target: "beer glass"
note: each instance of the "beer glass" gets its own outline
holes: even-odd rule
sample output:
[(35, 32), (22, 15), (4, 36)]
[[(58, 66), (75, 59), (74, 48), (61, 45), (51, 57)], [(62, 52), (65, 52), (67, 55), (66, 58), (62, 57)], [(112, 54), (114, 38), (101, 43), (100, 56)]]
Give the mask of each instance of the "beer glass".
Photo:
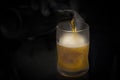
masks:
[(80, 25), (76, 25), (75, 28), (76, 26), (76, 31), (74, 32), (72, 31), (72, 27), (70, 23), (70, 21), (65, 21), (61, 22), (57, 25), (56, 30), (57, 31), (56, 34), (57, 50), (57, 64), (58, 72), (63, 75), (69, 77), (76, 77), (81, 76), (87, 73), (89, 68), (88, 54), (89, 52), (89, 26), (84, 22), (80, 23)]

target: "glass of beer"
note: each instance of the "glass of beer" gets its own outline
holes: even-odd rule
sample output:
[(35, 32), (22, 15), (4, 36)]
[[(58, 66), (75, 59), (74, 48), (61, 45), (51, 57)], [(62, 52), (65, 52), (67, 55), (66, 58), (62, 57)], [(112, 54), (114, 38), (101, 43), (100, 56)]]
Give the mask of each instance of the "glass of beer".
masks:
[(89, 68), (88, 54), (89, 50), (89, 26), (85, 23), (83, 22), (79, 24), (81, 25), (75, 25), (74, 23), (74, 19), (70, 20), (61, 22), (57, 25), (57, 30), (55, 31), (57, 31), (56, 35), (57, 41), (56, 40), (57, 44), (57, 67), (59, 72), (63, 75), (69, 77), (76, 77), (81, 76), (87, 73)]

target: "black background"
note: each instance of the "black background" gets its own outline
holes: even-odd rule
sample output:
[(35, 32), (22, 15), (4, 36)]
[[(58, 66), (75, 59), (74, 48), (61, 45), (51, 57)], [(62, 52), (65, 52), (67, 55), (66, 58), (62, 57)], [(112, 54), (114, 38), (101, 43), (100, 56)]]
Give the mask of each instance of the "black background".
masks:
[[(30, 8), (26, 8), (22, 9), (17, 6), (22, 5), (29, 5), (30, 1), (28, 0), (22, 1), (16, 0), (18, 1), (1, 1), (0, 4), (0, 11), (0, 22), (1, 32), (0, 36), (1, 40), (0, 44), (1, 48), (0, 57), (0, 80), (43, 80), (47, 79), (58, 80), (70, 80), (72, 79), (70, 78), (66, 78), (58, 74), (56, 67), (57, 59), (56, 47), (55, 30), (56, 23), (57, 24), (55, 20), (56, 19), (54, 15), (52, 14), (49, 16), (45, 17), (41, 14), (41, 10), (33, 10)], [(92, 1), (82, 0), (78, 0), (77, 4), (79, 4), (77, 9), (80, 14), (90, 26), (90, 51), (89, 55), (90, 67), (89, 72), (85, 78), (85, 79), (90, 80), (99, 80), (103, 79), (108, 80), (116, 80), (117, 78), (117, 48), (119, 47), (118, 42), (119, 44), (118, 39), (116, 40), (118, 32), (117, 28), (118, 27), (112, 24), (115, 24), (113, 17), (115, 16), (112, 13), (116, 8), (112, 6), (114, 4), (107, 1), (101, 0)], [(20, 27), (18, 19), (15, 14), (11, 12), (8, 8), (14, 8), (19, 12), (22, 19), (22, 24)], [(80, 78), (75, 78), (71, 80), (77, 80), (82, 79)], [(62, 0), (65, 5), (69, 0), (64, 2), (64, 0)], [(5, 32), (4, 28), (3, 27), (9, 31)], [(14, 23), (16, 27), (12, 27)], [(18, 35), (13, 35), (16, 34)]]

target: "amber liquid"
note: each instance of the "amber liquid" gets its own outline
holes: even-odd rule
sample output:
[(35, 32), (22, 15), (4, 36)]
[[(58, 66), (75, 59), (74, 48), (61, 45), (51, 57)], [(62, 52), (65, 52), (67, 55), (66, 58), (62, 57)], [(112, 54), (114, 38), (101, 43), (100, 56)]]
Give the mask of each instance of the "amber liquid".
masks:
[[(68, 77), (74, 77), (82, 75), (88, 71), (89, 66), (88, 59), (88, 55), (89, 47), (88, 43), (84, 43), (84, 45), (79, 45), (78, 43), (76, 47), (70, 46), (69, 45), (67, 46), (62, 43), (58, 43), (57, 45), (58, 59), (58, 69), (61, 74)], [(70, 23), (71, 23), (72, 28), (73, 36), (72, 38), (76, 39), (75, 40), (80, 37), (76, 32), (76, 28), (74, 23), (74, 19), (72, 19)], [(72, 42), (72, 41), (71, 39), (71, 44)], [(79, 39), (78, 41), (80, 41)]]
[(70, 21), (70, 25), (72, 26), (72, 32), (76, 32), (76, 26), (75, 28), (74, 18)]
[[(60, 69), (62, 69), (62, 71), (65, 71), (72, 73), (73, 72), (74, 74), (74, 72), (79, 72), (88, 70), (88, 65), (89, 67), (88, 62), (88, 49), (89, 49), (88, 45), (83, 46), (81, 47), (73, 48), (65, 47), (61, 45), (58, 44), (57, 46), (58, 52), (58, 64)], [(63, 73), (64, 76), (74, 77), (76, 75), (77, 76), (82, 75), (80, 74), (82, 73), (78, 74), (75, 73), (75, 75), (70, 75), (64, 74), (64, 72)]]

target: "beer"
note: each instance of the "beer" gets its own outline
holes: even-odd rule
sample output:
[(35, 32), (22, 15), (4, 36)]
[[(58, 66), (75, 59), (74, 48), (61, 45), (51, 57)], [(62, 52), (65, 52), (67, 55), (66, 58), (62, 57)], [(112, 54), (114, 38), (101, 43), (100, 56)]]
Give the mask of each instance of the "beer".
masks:
[(58, 69), (64, 73), (61, 73), (65, 76), (71, 76), (69, 77), (75, 76), (73, 75), (79, 76), (79, 75), (87, 72), (89, 66), (88, 61), (88, 53), (89, 47), (88, 43), (86, 43), (85, 39), (80, 35), (79, 34), (67, 33), (68, 34), (64, 34), (60, 39), (58, 44), (57, 42), (58, 60)]
[[(89, 28), (87, 28), (87, 25), (84, 26), (86, 29), (82, 31), (78, 30), (77, 29), (76, 25), (75, 24), (75, 20), (74, 18), (70, 21), (68, 21), (69, 25), (65, 24), (67, 23), (62, 23), (66, 25), (64, 26), (60, 24), (60, 26), (57, 31), (57, 48), (58, 58), (58, 62), (57, 67), (58, 65), (58, 70), (62, 75), (70, 77), (82, 76), (83, 74), (87, 73), (87, 72), (89, 68), (88, 56), (89, 46), (89, 42), (88, 40), (89, 34), (88, 32)], [(69, 29), (67, 28), (62, 28), (65, 27), (71, 27), (71, 30), (69, 31), (63, 30), (65, 29)], [(61, 26), (61, 30), (60, 28)]]
[(74, 18), (72, 18), (72, 21), (71, 19), (70, 24), (72, 28), (72, 32), (76, 32), (76, 30)]

